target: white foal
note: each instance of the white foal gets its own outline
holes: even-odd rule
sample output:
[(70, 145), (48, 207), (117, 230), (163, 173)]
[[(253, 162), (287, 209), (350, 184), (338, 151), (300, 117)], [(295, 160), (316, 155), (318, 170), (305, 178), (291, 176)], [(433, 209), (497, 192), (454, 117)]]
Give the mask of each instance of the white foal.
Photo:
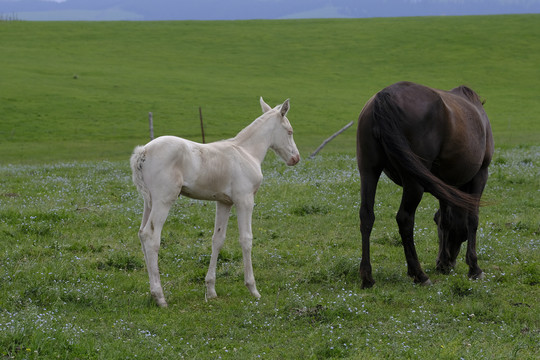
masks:
[(286, 116), (289, 109), (289, 99), (272, 109), (261, 97), (260, 102), (264, 114), (231, 139), (207, 144), (201, 144), (173, 136), (160, 137), (143, 146), (136, 147), (130, 161), (135, 185), (144, 198), (144, 209), (139, 235), (148, 271), (151, 294), (159, 306), (167, 306), (161, 284), (158, 266), (158, 255), (162, 228), (171, 207), (180, 194), (195, 199), (217, 201), (214, 233), (212, 239), (212, 252), (208, 272), (205, 278), (208, 298), (213, 298), (217, 296), (215, 289), (217, 258), (225, 240), (228, 221), (232, 204), (236, 205), (240, 239), (243, 255), (245, 284), (253, 296), (260, 297), (256, 287), (251, 261), (252, 233), (251, 223), (254, 204), (254, 197), (263, 179), (261, 164), (269, 148), (273, 149), (289, 166), (297, 164), (301, 158), (293, 138), (293, 130)]

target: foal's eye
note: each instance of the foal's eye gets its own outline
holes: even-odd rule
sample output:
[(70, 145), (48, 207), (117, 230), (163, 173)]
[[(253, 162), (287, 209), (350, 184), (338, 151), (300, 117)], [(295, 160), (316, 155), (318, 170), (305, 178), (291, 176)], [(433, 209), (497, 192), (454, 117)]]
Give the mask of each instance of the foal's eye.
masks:
[(288, 135), (293, 135), (293, 131), (291, 130), (289, 130), (288, 133)]

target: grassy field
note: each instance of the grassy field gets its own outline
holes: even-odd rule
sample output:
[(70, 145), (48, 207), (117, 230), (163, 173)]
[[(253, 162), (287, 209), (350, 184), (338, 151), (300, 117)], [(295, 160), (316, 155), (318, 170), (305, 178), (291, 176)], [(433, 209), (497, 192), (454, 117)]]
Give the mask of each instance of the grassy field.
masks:
[[(22, 359), (132, 359), (136, 358), (243, 359), (314, 359), (337, 358), (364, 359), (537, 359), (540, 355), (540, 253), (538, 199), (540, 159), (539, 134), (540, 53), (538, 15), (509, 16), (297, 21), (73, 23), (0, 22), (0, 155), (0, 357)], [(420, 205), (414, 234), (421, 263), (435, 285), (428, 287), (414, 286), (406, 274), (406, 264), (394, 217), (399, 205), (401, 189), (384, 178), (379, 185), (372, 245), (372, 262), (376, 286), (362, 291), (357, 273), (360, 260), (359, 209), (359, 179), (354, 157), (355, 135), (352, 128), (336, 139), (313, 160), (304, 159), (328, 136), (356, 117), (366, 100), (382, 87), (399, 80), (411, 80), (443, 89), (466, 83), (487, 99), (486, 110), (492, 122), (497, 147), (485, 196), (490, 205), (482, 208), (478, 236), (479, 265), (488, 275), (481, 281), (468, 281), (463, 252), (453, 273), (444, 276), (434, 271), (438, 237), (432, 219), (438, 203), (427, 194)], [(270, 105), (291, 98), (290, 118), (304, 161), (290, 169), (270, 152), (263, 167), (265, 181), (257, 195), (253, 221), (254, 240), (253, 263), (261, 300), (252, 299), (243, 284), (242, 262), (234, 211), (230, 222), (227, 242), (219, 259), (216, 289), (220, 298), (205, 302), (204, 277), (209, 263), (215, 204), (181, 198), (173, 208), (163, 231), (160, 264), (168, 309), (157, 308), (151, 300), (142, 252), (136, 235), (143, 203), (131, 182), (128, 159), (133, 146), (148, 141), (147, 115), (153, 111), (156, 135), (173, 134), (200, 141), (198, 107), (202, 105), (208, 141), (231, 137), (260, 113), (258, 98), (261, 94)]]
[[(311, 152), (328, 136), (358, 116), (363, 105), (375, 92), (396, 81), (409, 80), (444, 89), (467, 84), (487, 99), (486, 110), (492, 121), (498, 147), (538, 143), (540, 105), (538, 101), (540, 70), (539, 15), (517, 16), (453, 17), (386, 19), (220, 22), (157, 22), (59, 23), (0, 22), (0, 102), (2, 109), (0, 128), (0, 163), (37, 163), (61, 160), (124, 160), (136, 144), (148, 141), (148, 112), (154, 113), (156, 135), (172, 134), (196, 140), (201, 140), (198, 107), (202, 106), (208, 141), (231, 137), (259, 114), (258, 97), (262, 96), (271, 104), (277, 104), (291, 98), (291, 118), (301, 152)], [(354, 131), (349, 131), (325, 151), (354, 153)]]
[(372, 260), (376, 285), (370, 290), (361, 290), (358, 275), (360, 244), (358, 226), (359, 180), (352, 155), (327, 155), (289, 169), (273, 155), (264, 164), (265, 182), (258, 194), (253, 221), (254, 236), (253, 263), (261, 299), (257, 302), (243, 285), (243, 268), (234, 211), (229, 228), (228, 239), (219, 259), (216, 288), (219, 298), (206, 302), (204, 279), (211, 251), (214, 204), (181, 198), (172, 210), (162, 236), (160, 264), (168, 309), (156, 308), (149, 294), (148, 278), (136, 233), (141, 215), (141, 200), (132, 185), (126, 162), (61, 163), (53, 165), (16, 165), (0, 167), (2, 210), (0, 220), (0, 357), (23, 359), (132, 359), (136, 358), (243, 359), (405, 358), (430, 359), (537, 359), (539, 355), (540, 246), (536, 198), (530, 195), (537, 191), (540, 148), (499, 150), (486, 195), (497, 203), (482, 210), (478, 239), (479, 264), (488, 276), (483, 281), (469, 281), (463, 253), (459, 255), (457, 269), (448, 276), (435, 272), (437, 241), (432, 217), (437, 207), (433, 197), (426, 196), (419, 208), (415, 233), (419, 259), (435, 284), (430, 287), (414, 286), (406, 274), (406, 265), (394, 218), (399, 202), (400, 188), (386, 180), (380, 184), (376, 206), (377, 218), (372, 239)]

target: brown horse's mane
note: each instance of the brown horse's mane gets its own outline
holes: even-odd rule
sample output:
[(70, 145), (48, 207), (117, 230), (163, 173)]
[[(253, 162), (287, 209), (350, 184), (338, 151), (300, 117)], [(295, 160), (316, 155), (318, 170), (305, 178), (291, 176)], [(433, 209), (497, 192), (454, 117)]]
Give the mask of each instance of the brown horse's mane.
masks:
[(467, 86), (466, 85), (462, 85), (460, 86), (455, 88), (450, 91), (454, 93), (462, 94), (473, 103), (477, 103), (483, 105), (484, 105), (486, 101), (479, 96), (476, 92)]

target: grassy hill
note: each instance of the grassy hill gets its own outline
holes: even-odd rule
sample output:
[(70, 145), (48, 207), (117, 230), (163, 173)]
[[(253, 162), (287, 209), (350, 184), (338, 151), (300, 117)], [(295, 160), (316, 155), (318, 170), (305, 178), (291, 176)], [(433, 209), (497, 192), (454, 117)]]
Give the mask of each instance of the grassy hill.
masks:
[[(329, 135), (357, 117), (363, 105), (376, 91), (396, 81), (409, 80), (444, 89), (466, 83), (487, 99), (486, 109), (492, 122), (497, 146), (537, 144), (540, 125), (536, 119), (540, 110), (540, 70), (539, 15), (510, 16), (397, 18), (375, 19), (205, 22), (0, 22), (0, 145), (1, 163), (31, 163), (76, 160), (123, 159), (128, 157), (134, 145), (148, 142), (148, 112), (153, 111), (156, 135), (172, 134), (200, 141), (198, 106), (202, 107), (208, 141), (231, 137), (260, 114), (258, 97), (262, 95), (269, 104), (276, 104), (291, 98), (290, 120), (295, 128), (296, 141), (303, 155), (309, 154)], [(354, 153), (355, 132), (351, 129), (330, 144), (324, 151)]]

